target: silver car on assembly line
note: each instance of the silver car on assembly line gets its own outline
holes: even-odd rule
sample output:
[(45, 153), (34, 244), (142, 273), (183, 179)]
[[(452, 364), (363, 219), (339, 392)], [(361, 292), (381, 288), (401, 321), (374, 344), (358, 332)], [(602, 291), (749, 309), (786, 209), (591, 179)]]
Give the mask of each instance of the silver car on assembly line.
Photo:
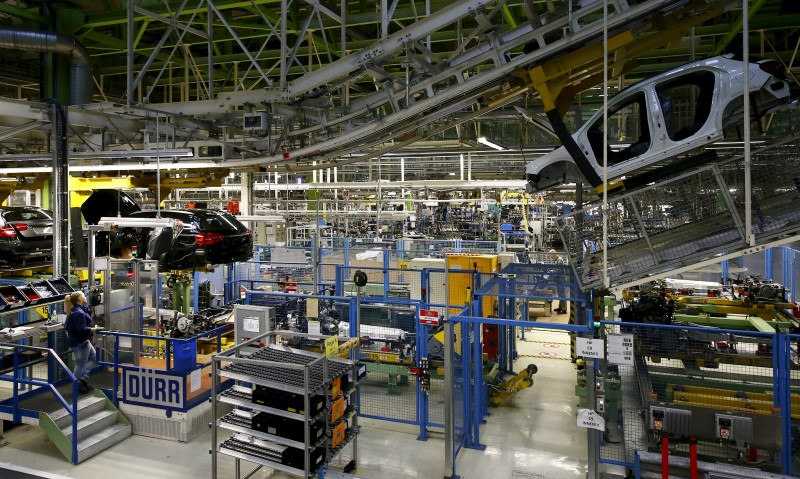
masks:
[[(741, 59), (729, 54), (691, 63), (644, 80), (620, 92), (608, 104), (608, 133), (604, 131), (602, 108), (564, 143), (575, 141), (571, 148), (563, 146), (528, 163), (526, 170), (528, 192), (545, 190), (566, 183), (578, 181), (591, 184), (597, 191), (602, 191), (603, 135), (608, 136), (608, 184), (625, 182), (635, 185), (636, 176), (644, 180), (639, 183), (655, 180), (654, 171), (662, 168), (669, 171), (692, 166), (715, 159), (711, 150), (698, 155), (688, 155), (692, 151), (723, 139), (726, 128), (743, 123), (743, 98), (745, 65)], [(791, 103), (795, 92), (782, 65), (772, 60), (755, 60), (749, 63), (751, 110), (754, 120)]]

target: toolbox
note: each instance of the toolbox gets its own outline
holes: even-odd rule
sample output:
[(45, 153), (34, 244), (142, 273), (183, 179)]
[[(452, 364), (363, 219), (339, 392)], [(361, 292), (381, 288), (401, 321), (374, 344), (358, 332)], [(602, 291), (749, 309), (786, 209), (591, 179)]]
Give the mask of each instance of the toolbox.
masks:
[[(297, 420), (288, 418), (265, 412), (261, 412), (252, 417), (252, 429), (268, 434), (300, 442), (304, 441), (305, 428), (304, 423)], [(309, 440), (310, 444), (314, 444), (324, 437), (326, 424), (322, 421), (318, 421), (309, 425)]]
[[(281, 464), (282, 463), (287, 466), (303, 470), (305, 466), (305, 458), (302, 450), (297, 448), (289, 447), (282, 452)], [(314, 471), (322, 465), (327, 457), (326, 451), (324, 447), (318, 447), (309, 452), (310, 471)]]
[[(290, 392), (264, 386), (257, 385), (253, 391), (252, 398), (253, 402), (257, 404), (298, 414), (305, 415), (305, 395)], [(312, 417), (325, 410), (325, 397), (322, 395), (309, 396), (309, 403)]]

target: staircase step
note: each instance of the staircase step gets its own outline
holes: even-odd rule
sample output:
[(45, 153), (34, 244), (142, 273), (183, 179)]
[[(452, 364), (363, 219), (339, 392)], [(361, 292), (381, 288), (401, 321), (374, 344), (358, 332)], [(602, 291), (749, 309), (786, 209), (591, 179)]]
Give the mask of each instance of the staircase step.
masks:
[[(117, 416), (118, 412), (115, 410), (103, 410), (88, 417), (79, 420), (78, 425), (78, 439), (79, 443), (85, 438), (89, 437), (117, 422)], [(70, 424), (61, 429), (68, 440), (72, 441), (72, 426)]]
[(79, 463), (105, 450), (131, 436), (132, 432), (130, 424), (116, 423), (105, 428), (86, 438), (78, 441), (78, 461)]
[[(78, 414), (79, 420), (89, 417), (103, 410), (105, 407), (106, 398), (101, 396), (88, 396), (78, 400)], [(48, 414), (58, 427), (63, 429), (72, 423), (72, 416), (63, 408)]]

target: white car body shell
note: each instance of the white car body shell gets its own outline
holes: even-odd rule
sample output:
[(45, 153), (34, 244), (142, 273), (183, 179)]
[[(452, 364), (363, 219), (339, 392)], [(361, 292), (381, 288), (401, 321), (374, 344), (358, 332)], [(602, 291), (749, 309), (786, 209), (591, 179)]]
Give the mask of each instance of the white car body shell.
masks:
[[(646, 153), (615, 164), (609, 164), (607, 173), (609, 182), (642, 172), (669, 159), (722, 139), (725, 127), (742, 120), (741, 111), (737, 110), (738, 116), (727, 109), (731, 102), (742, 96), (744, 88), (744, 63), (726, 55), (691, 63), (652, 77), (625, 89), (609, 101), (609, 113), (641, 91), (645, 95), (647, 111), (647, 121), (650, 131), (650, 146)], [(688, 137), (674, 142), (667, 133), (664, 116), (656, 89), (657, 85), (700, 70), (711, 71), (715, 77), (710, 116), (699, 129)], [(539, 178), (530, 182), (531, 191), (542, 190), (567, 182), (585, 181), (566, 148), (563, 146), (528, 163), (526, 173)], [(762, 70), (758, 63), (750, 63), (749, 68), (750, 81), (749, 90), (757, 93), (766, 100), (768, 109), (788, 103), (791, 99), (790, 87), (786, 82)], [(602, 155), (598, 158), (590, 145), (587, 133), (596, 122), (602, 121), (602, 108), (592, 116), (572, 137), (598, 175), (603, 178)]]

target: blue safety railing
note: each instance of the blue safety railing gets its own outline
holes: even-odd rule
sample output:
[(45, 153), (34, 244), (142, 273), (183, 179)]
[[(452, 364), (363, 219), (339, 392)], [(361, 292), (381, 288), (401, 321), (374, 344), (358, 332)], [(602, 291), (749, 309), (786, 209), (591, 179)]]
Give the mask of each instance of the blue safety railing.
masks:
[[(197, 340), (213, 340), (214, 351), (219, 352), (223, 351), (222, 336), (232, 331), (232, 325), (225, 324), (188, 338), (175, 338), (111, 331), (98, 331), (98, 336), (102, 337), (113, 338), (113, 350), (110, 360), (98, 360), (99, 365), (113, 369), (113, 389), (108, 392), (109, 396), (117, 407), (120, 401), (126, 399), (127, 385), (120, 386), (120, 380), (124, 377), (126, 370), (140, 370), (140, 366), (128, 363), (122, 356), (124, 352), (120, 351), (122, 340), (131, 345), (122, 347), (127, 349), (140, 348), (146, 343), (155, 344), (155, 351), (151, 356), (159, 357), (163, 356), (165, 361), (164, 368), (145, 368), (161, 371), (165, 374), (183, 378), (187, 377), (192, 371), (201, 370), (211, 365), (211, 359), (202, 363), (197, 363)], [(190, 397), (190, 391), (183, 387), (180, 407), (165, 407), (168, 418), (174, 411), (183, 412), (208, 399), (210, 391), (203, 391)], [(162, 354), (160, 346), (163, 342), (165, 347)], [(125, 354), (134, 355), (133, 350)], [(118, 391), (122, 391), (121, 398)]]
[[(592, 324), (589, 320), (591, 312), (585, 306), (591, 302), (591, 296), (583, 293), (578, 286), (571, 268), (564, 265), (510, 264), (499, 274), (484, 274), (473, 272), (471, 282), (465, 287), (472, 288), (469, 304), (459, 305), (454, 314), (452, 302), (450, 320), (453, 324), (454, 337), (453, 370), (454, 381), (453, 385), (454, 417), (453, 471), (455, 472), (459, 453), (463, 448), (482, 449), (487, 446), (481, 442), (481, 427), (489, 413), (489, 400), (488, 385), (483, 375), (484, 367), (483, 360), (484, 354), (482, 337), (486, 328), (496, 328), (497, 346), (497, 362), (503, 371), (511, 371), (516, 356), (515, 343), (517, 329), (538, 328), (584, 334), (592, 333)], [(518, 318), (515, 302), (532, 299), (569, 301), (577, 309), (578, 324), (560, 324), (531, 321), (527, 316), (527, 308), (522, 308), (523, 314)], [(449, 270), (452, 283), (454, 273), (464, 273), (458, 270)], [(495, 317), (487, 317), (490, 310)]]
[[(53, 349), (10, 343), (0, 343), (0, 347), (13, 349), (13, 367), (11, 376), (4, 374), (0, 375), (0, 381), (12, 382), (13, 394), (9, 405), (7, 400), (0, 403), (0, 411), (11, 415), (15, 424), (21, 424), (24, 410), (19, 403), (24, 397), (20, 393), (20, 386), (22, 385), (40, 388), (45, 388), (49, 390), (72, 418), (72, 430), (71, 461), (74, 465), (78, 463), (78, 441), (74, 439), (78, 437), (77, 433), (78, 389), (78, 381), (72, 372)], [(45, 381), (22, 377), (21, 373), (28, 364), (20, 360), (20, 351), (38, 351), (42, 354), (48, 354), (48, 361), (52, 361), (67, 374), (67, 379), (57, 382)], [(70, 403), (62, 396), (56, 387), (66, 383), (72, 383), (72, 394)], [(37, 410), (34, 417), (39, 418)]]

